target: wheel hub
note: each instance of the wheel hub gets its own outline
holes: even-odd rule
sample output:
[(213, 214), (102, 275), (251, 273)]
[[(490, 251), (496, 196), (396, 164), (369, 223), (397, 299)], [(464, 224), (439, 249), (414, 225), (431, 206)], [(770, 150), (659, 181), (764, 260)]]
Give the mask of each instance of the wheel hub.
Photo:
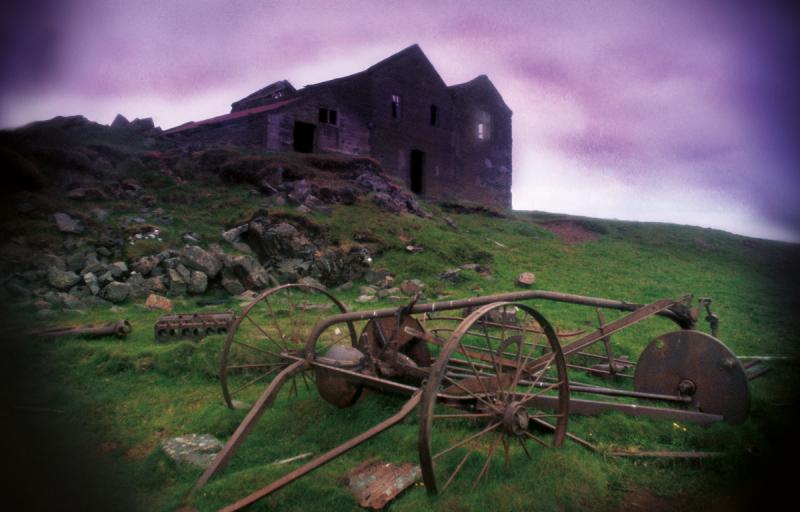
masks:
[(529, 419), (528, 413), (524, 405), (519, 402), (511, 402), (505, 409), (503, 416), (503, 428), (508, 435), (519, 437), (523, 436), (528, 429)]

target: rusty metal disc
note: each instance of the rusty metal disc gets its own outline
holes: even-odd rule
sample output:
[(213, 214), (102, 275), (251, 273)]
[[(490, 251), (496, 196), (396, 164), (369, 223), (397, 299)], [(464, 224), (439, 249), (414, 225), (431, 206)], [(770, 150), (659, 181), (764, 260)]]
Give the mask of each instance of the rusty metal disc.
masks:
[(703, 412), (721, 415), (728, 423), (737, 424), (743, 422), (748, 415), (750, 400), (748, 380), (742, 366), (734, 354), (722, 342), (703, 332), (691, 330), (682, 330), (661, 335), (651, 342), (642, 353), (638, 361), (634, 378), (634, 389), (639, 392), (673, 395), (691, 396), (693, 406)]

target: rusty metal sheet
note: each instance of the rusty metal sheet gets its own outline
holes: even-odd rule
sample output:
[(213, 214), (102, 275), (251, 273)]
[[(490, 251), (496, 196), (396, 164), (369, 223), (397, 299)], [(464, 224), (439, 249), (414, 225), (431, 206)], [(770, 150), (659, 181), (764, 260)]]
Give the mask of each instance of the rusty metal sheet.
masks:
[(348, 474), (348, 485), (362, 507), (379, 510), (405, 490), (419, 480), (421, 476), (420, 466), (409, 463), (405, 463), (401, 466), (373, 459), (366, 461), (355, 468)]

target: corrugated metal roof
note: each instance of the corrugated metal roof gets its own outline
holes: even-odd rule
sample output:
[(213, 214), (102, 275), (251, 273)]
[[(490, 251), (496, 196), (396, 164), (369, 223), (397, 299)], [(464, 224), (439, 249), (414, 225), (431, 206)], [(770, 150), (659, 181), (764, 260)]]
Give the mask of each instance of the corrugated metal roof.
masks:
[(226, 122), (256, 114), (279, 109), (295, 101), (300, 98), (291, 98), (286, 100), (238, 111), (223, 115), (214, 117), (196, 122), (192, 121), (170, 129), (164, 132), (166, 134), (172, 134), (195, 128), (202, 126)]

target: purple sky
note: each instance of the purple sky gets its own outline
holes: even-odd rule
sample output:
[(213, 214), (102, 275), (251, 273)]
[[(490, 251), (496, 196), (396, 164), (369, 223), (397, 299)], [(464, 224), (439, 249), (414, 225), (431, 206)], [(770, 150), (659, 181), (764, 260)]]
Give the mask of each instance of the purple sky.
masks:
[(0, 22), (0, 126), (14, 126), (59, 115), (82, 114), (95, 121), (109, 124), (118, 111), (128, 117), (152, 117), (163, 128), (228, 112), (230, 103), (269, 83), (284, 78), (298, 87), (359, 71), (412, 43), (419, 43), (447, 84), (461, 83), (485, 72), (492, 80), (514, 112), (514, 207), (622, 219), (675, 222), (720, 228), (747, 235), (800, 241), (800, 131), (798, 13), (761, 2), (644, 1), (410, 2), (346, 1), (86, 1), (60, 2), (28, 0), (20, 7), (5, 9)]

